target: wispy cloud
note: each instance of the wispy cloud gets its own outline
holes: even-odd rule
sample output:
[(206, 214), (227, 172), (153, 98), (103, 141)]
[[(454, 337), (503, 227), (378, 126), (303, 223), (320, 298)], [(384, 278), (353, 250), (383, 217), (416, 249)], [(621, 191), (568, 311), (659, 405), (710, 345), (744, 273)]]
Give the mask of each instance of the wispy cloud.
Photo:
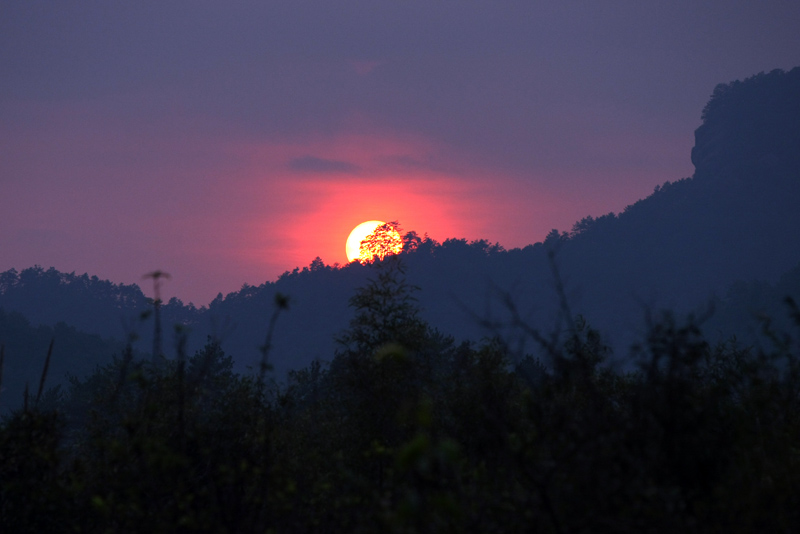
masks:
[(360, 172), (361, 168), (354, 164), (344, 161), (335, 160), (320, 158), (312, 156), (304, 156), (290, 160), (288, 166), (293, 171), (303, 173), (326, 174), (341, 174), (343, 173), (356, 174)]

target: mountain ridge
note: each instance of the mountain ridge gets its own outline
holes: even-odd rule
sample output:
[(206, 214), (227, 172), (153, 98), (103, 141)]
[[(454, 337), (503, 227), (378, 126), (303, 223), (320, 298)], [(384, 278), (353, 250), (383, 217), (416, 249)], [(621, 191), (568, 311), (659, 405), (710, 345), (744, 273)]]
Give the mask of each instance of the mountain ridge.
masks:
[[(642, 333), (645, 311), (667, 309), (683, 315), (721, 301), (736, 281), (774, 283), (800, 263), (800, 149), (800, 67), (787, 72), (776, 71), (717, 86), (703, 112), (691, 158), (696, 168), (694, 176), (656, 186), (652, 194), (628, 206), (622, 213), (578, 220), (569, 232), (552, 231), (543, 241), (511, 251), (484, 241), (416, 239), (417, 247), (402, 254), (409, 283), (421, 288), (417, 295), (424, 320), (459, 340), (473, 340), (499, 335), (522, 342), (524, 337), (511, 323), (508, 296), (524, 320), (545, 331), (558, 328), (561, 301), (555, 289), (554, 269), (562, 281), (572, 314), (580, 314), (605, 335), (620, 357)], [(271, 352), (277, 376), (333, 355), (336, 334), (345, 329), (353, 311), (347, 305), (356, 288), (365, 285), (373, 272), (371, 266), (352, 264), (336, 268), (316, 260), (307, 267), (282, 274), (276, 281), (241, 288), (198, 309), (173, 298), (161, 308), (165, 326), (178, 324), (191, 330), (189, 350), (198, 350), (209, 336), (220, 339), (226, 352), (234, 356), (239, 368), (256, 367), (276, 293), (290, 296), (290, 310), (279, 318)], [(93, 334), (121, 339), (132, 334), (139, 336), (139, 349), (150, 346), (153, 319), (140, 318), (151, 304), (138, 287), (37, 268), (0, 273), (0, 308), (21, 313), (33, 324), (55, 324), (62, 321)]]

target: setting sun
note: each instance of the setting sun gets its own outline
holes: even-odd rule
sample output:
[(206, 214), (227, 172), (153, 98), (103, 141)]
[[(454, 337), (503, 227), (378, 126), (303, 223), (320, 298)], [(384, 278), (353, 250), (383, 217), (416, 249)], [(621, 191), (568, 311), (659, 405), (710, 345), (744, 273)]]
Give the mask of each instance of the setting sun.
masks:
[[(346, 252), (348, 261), (351, 262), (355, 260), (371, 260), (373, 253), (366, 251), (362, 251), (361, 246), (362, 241), (372, 234), (377, 228), (387, 223), (382, 221), (373, 220), (362, 223), (356, 226), (351, 232), (346, 242)], [(391, 245), (392, 253), (399, 253), (402, 249), (402, 241), (398, 232), (392, 228), (390, 237), (393, 244)], [(385, 253), (376, 252), (376, 254), (382, 257)]]

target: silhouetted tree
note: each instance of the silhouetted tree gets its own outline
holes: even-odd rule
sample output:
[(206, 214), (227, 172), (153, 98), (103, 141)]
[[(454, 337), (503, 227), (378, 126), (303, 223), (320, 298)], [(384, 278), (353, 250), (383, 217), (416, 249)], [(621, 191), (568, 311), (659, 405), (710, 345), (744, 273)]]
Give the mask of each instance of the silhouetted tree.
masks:
[(398, 221), (392, 221), (379, 226), (361, 242), (359, 257), (359, 261), (373, 261), (376, 257), (381, 260), (389, 255), (398, 254), (403, 250), (403, 239), (400, 234), (401, 230)]

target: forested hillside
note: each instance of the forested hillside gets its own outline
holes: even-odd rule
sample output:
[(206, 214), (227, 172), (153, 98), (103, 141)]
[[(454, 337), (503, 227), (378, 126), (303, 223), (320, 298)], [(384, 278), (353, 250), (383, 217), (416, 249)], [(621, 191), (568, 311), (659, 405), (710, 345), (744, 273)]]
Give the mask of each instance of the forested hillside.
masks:
[[(350, 301), (354, 314), (328, 367), (316, 363), (291, 375), (287, 386), (272, 385), (263, 370), (245, 377), (234, 372), (231, 358), (213, 341), (192, 357), (179, 350), (175, 359), (137, 360), (129, 351), (62, 393), (32, 399), (0, 424), (0, 528), (16, 532), (74, 531), (255, 532), (569, 532), (573, 531), (744, 532), (794, 532), (800, 524), (800, 467), (796, 455), (800, 434), (800, 348), (800, 308), (789, 302), (794, 324), (792, 332), (777, 332), (769, 349), (755, 350), (732, 343), (709, 345), (695, 323), (665, 316), (654, 322), (632, 356), (640, 367), (635, 374), (607, 368), (608, 347), (581, 317), (565, 317), (564, 330), (557, 338), (529, 326), (528, 334), (541, 350), (541, 360), (521, 355), (498, 338), (481, 344), (458, 344), (423, 321), (396, 257), (377, 265), (374, 281), (359, 289)], [(261, 354), (269, 362), (269, 344)]]
[[(83, 377), (93, 372), (97, 366), (109, 363), (114, 355), (121, 356), (124, 348), (123, 343), (103, 339), (98, 336), (84, 333), (62, 322), (56, 324), (52, 327), (44, 325), (34, 326), (23, 316), (16, 312), (7, 313), (0, 308), (0, 346), (2, 350), (2, 371), (0, 375), (0, 413), (5, 413), (10, 409), (22, 406), (24, 393), (27, 389), (31, 397), (38, 396), (41, 384), (50, 389), (58, 387), (66, 388), (68, 376)], [(43, 385), (40, 380), (45, 364), (48, 368), (48, 379)]]
[[(553, 231), (538, 244), (509, 251), (486, 242), (449, 239), (439, 243), (410, 231), (403, 257), (409, 282), (421, 288), (417, 296), (426, 321), (461, 340), (478, 340), (486, 336), (518, 337), (521, 332), (510, 327), (509, 302), (529, 323), (543, 329), (556, 329), (560, 306), (555, 290), (554, 266), (563, 282), (571, 311), (582, 315), (607, 338), (619, 360), (625, 360), (629, 345), (644, 335), (646, 313), (667, 309), (680, 313), (703, 311), (712, 302), (725, 307), (725, 296), (734, 283), (772, 284), (800, 263), (800, 186), (797, 141), (800, 137), (800, 67), (789, 72), (777, 71), (718, 86), (703, 112), (691, 158), (696, 166), (695, 176), (656, 186), (653, 194), (628, 206), (623, 213), (584, 218), (568, 231)], [(189, 329), (188, 348), (198, 351), (210, 336), (219, 340), (241, 371), (256, 365), (272, 303), (277, 292), (289, 296), (292, 303), (272, 341), (274, 366), (280, 377), (317, 359), (328, 360), (335, 347), (334, 336), (345, 327), (350, 316), (346, 301), (370, 276), (370, 269), (357, 263), (334, 269), (317, 259), (304, 269), (297, 269), (261, 286), (246, 286), (199, 309), (174, 299), (162, 305), (166, 347), (173, 346), (173, 324)], [(135, 332), (139, 350), (151, 350), (153, 318), (139, 318), (151, 307), (138, 287), (114, 284), (91, 277), (34, 268), (3, 273), (0, 279), (0, 308), (22, 313), (35, 325), (65, 322), (87, 332), (124, 341)]]

